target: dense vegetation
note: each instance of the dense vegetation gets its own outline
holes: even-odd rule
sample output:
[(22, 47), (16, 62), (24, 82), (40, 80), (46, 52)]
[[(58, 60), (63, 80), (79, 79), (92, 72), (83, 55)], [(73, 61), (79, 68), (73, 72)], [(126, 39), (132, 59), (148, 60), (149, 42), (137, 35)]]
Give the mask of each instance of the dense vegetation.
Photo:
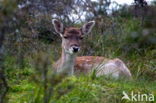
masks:
[[(114, 12), (115, 16), (103, 14), (102, 16), (95, 18), (96, 22), (96, 26), (94, 27), (93, 32), (85, 37), (83, 41), (83, 46), (80, 53), (77, 55), (87, 55), (104, 56), (108, 58), (120, 58), (126, 63), (130, 70), (133, 76), (133, 80), (129, 81), (123, 79), (117, 80), (103, 76), (97, 78), (94, 73), (86, 75), (75, 76), (66, 77), (53, 73), (53, 69), (52, 64), (60, 57), (61, 49), (61, 42), (59, 36), (56, 36), (54, 32), (51, 24), (51, 20), (50, 16), (46, 14), (39, 17), (41, 18), (33, 19), (30, 15), (26, 15), (22, 18), (17, 21), (13, 21), (12, 18), (14, 16), (16, 17), (24, 15), (25, 11), (23, 14), (18, 12), (11, 8), (6, 9), (5, 6), (3, 7), (0, 5), (3, 8), (0, 12), (0, 16), (3, 17), (0, 21), (1, 24), (0, 29), (8, 27), (7, 32), (5, 32), (5, 38), (4, 42), (5, 52), (3, 55), (3, 66), (8, 88), (4, 103), (64, 103), (132, 103), (136, 101), (133, 101), (121, 99), (123, 96), (123, 91), (130, 95), (132, 91), (137, 94), (153, 94), (155, 97), (155, 101), (149, 103), (156, 103), (156, 28), (156, 22), (154, 18), (156, 18), (156, 11), (152, 10), (156, 8), (155, 4), (148, 7), (149, 11), (144, 19), (141, 14), (136, 17), (132, 14), (131, 7), (122, 7)], [(73, 25), (79, 27), (84, 23), (82, 22)], [(140, 103), (148, 103), (148, 101), (140, 101)], [(5, 0), (9, 2), (3, 5), (9, 5), (10, 0)], [(0, 88), (2, 83), (1, 79), (0, 80)], [(16, 4), (10, 7), (13, 7), (13, 9)], [(93, 19), (91, 18), (87, 18), (88, 20)], [(0, 57), (0, 64), (2, 59)], [(30, 27), (32, 31), (29, 31)], [(14, 30), (15, 28), (15, 32), (11, 32)], [(1, 77), (1, 70), (0, 72), (0, 77)], [(36, 39), (36, 34), (38, 34)], [(70, 2), (67, 3), (70, 5)], [(23, 0), (19, 1), (19, 3)]]

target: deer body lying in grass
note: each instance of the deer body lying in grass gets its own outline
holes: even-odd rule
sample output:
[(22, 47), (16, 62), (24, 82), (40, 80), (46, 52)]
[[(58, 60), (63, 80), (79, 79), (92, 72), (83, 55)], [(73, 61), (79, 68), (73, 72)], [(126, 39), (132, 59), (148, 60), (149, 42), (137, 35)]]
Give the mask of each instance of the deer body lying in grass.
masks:
[(85, 56), (77, 57), (76, 53), (80, 51), (81, 42), (83, 38), (85, 35), (90, 33), (95, 23), (95, 21), (91, 21), (83, 25), (82, 28), (68, 27), (70, 28), (64, 28), (62, 23), (59, 21), (55, 19), (53, 19), (52, 22), (54, 26), (56, 32), (61, 35), (62, 41), (62, 53), (61, 57), (54, 65), (54, 67), (57, 73), (63, 73), (67, 74), (72, 75), (75, 73), (82, 73), (86, 74), (94, 71), (95, 69), (96, 76), (99, 76), (104, 75), (108, 76), (108, 75), (115, 78), (123, 77), (131, 78), (131, 74), (129, 70), (123, 61), (117, 58), (115, 59), (109, 59), (104, 57), (96, 56)]

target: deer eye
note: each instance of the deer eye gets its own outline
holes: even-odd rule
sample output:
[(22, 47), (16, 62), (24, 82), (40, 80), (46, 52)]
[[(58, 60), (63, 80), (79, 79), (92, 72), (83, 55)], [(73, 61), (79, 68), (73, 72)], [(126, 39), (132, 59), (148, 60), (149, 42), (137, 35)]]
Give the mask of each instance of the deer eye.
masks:
[(80, 40), (84, 39), (82, 38), (84, 37), (79, 37)]
[(65, 39), (68, 39), (70, 37), (64, 36)]

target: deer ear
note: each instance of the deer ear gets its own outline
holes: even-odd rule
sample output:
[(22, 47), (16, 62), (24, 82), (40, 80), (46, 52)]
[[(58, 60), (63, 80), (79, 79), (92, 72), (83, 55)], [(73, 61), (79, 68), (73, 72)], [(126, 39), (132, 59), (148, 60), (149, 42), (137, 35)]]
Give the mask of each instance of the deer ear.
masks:
[(54, 19), (53, 18), (52, 23), (56, 32), (60, 34), (62, 36), (63, 31), (64, 33), (64, 28), (62, 23), (56, 19)]
[(95, 24), (95, 21), (91, 21), (87, 23), (83, 25), (84, 26), (80, 29), (82, 29), (82, 33), (85, 34), (86, 34), (90, 33), (92, 29)]

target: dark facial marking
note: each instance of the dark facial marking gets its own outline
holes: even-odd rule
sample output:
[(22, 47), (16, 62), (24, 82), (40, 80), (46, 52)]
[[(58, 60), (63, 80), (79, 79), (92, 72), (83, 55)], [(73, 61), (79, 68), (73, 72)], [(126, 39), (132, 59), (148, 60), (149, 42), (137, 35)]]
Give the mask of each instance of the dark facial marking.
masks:
[(64, 38), (67, 39), (72, 39), (79, 40), (83, 39), (81, 32), (82, 31), (78, 28), (66, 28), (66, 32), (64, 34)]
[(75, 30), (76, 29), (71, 29), (73, 30), (68, 31), (68, 33), (73, 34), (79, 34), (79, 31)]

